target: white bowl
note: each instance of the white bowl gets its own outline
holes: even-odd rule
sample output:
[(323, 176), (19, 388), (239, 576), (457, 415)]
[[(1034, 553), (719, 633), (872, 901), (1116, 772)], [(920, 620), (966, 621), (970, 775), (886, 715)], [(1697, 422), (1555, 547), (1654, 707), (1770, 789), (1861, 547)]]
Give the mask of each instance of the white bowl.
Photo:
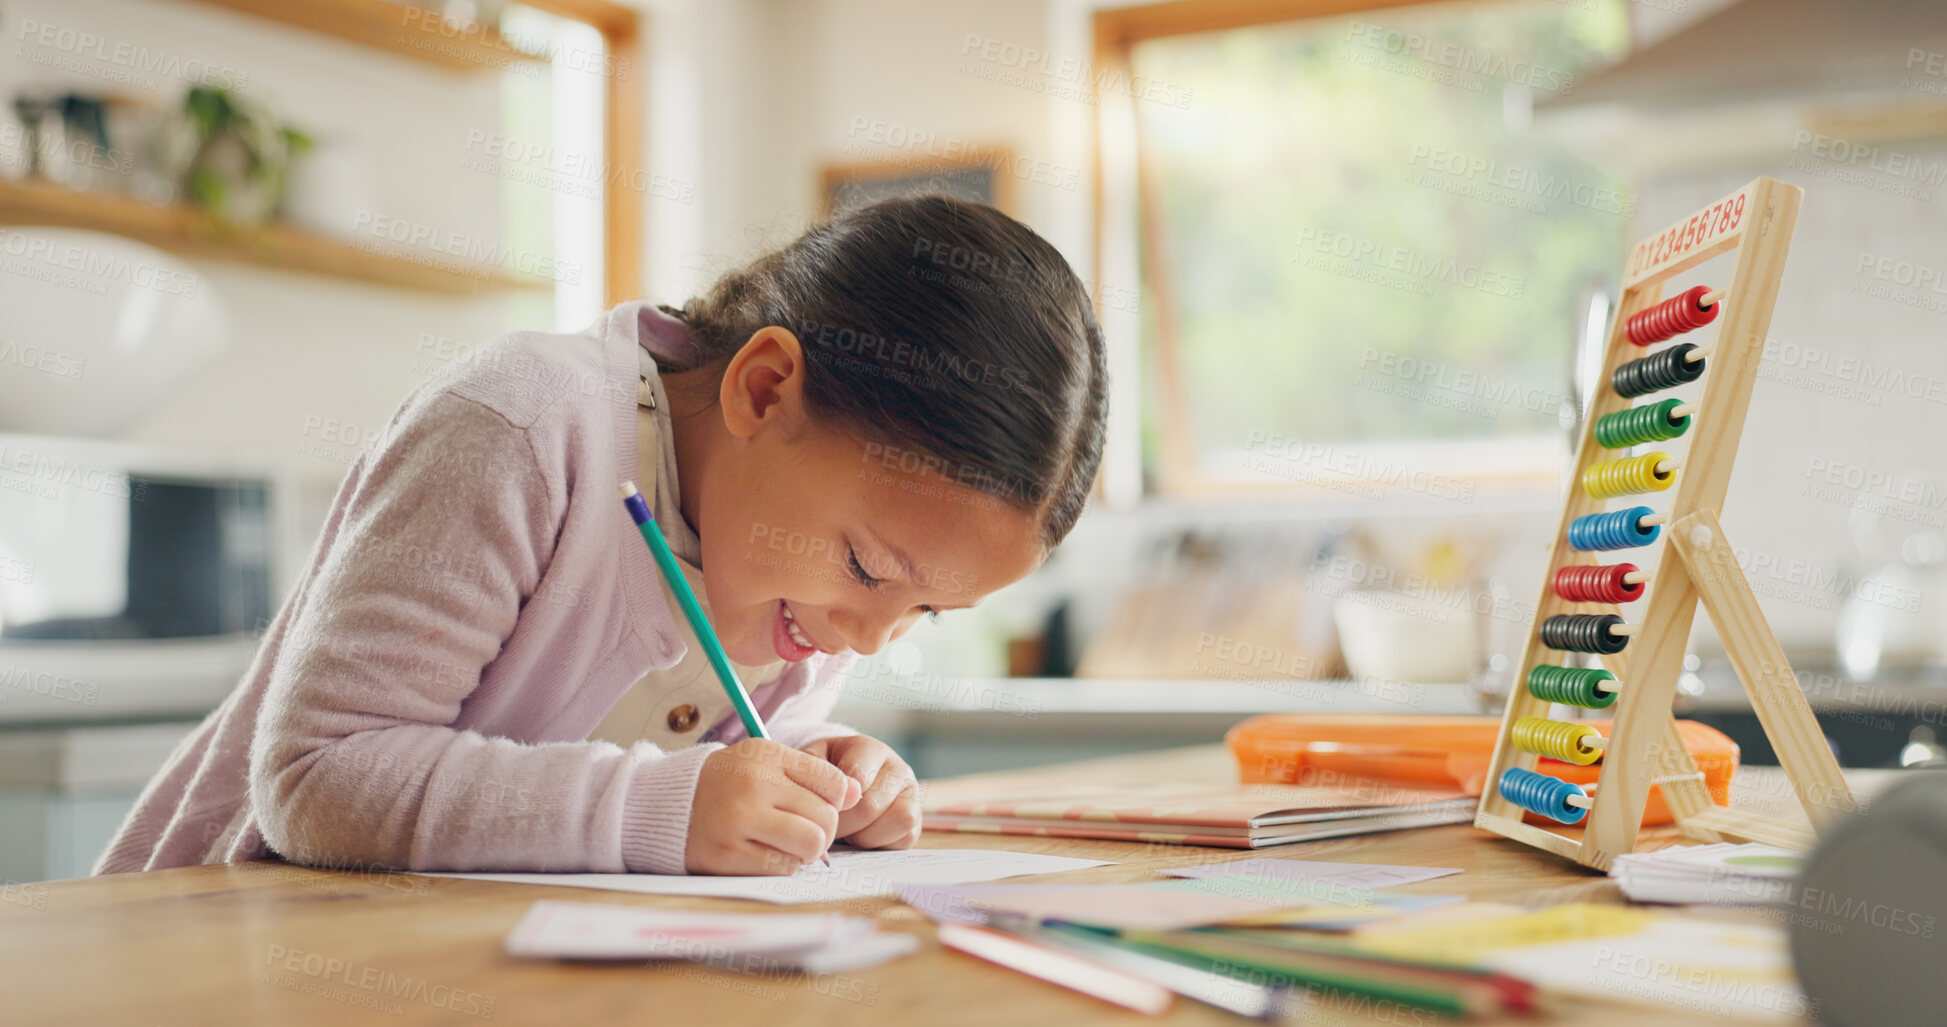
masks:
[(1359, 680), (1390, 680), (1408, 683), (1455, 684), (1466, 682), (1477, 667), (1480, 646), (1478, 620), (1472, 605), (1464, 601), (1440, 602), (1428, 597), (1376, 590), (1360, 590), (1341, 595), (1334, 608), (1342, 652), (1352, 677)]
[(112, 437), (165, 401), (174, 389), (226, 344), (229, 330), (226, 306), (206, 279), (181, 260), (134, 240), (103, 233), (63, 228), (0, 226), (0, 431), (92, 437)]

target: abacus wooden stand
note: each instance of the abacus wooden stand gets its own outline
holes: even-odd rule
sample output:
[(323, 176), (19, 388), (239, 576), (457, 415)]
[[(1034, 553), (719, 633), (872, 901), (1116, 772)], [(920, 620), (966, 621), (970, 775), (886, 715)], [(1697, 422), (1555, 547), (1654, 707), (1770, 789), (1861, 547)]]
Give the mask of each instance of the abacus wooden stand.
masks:
[[(1770, 630), (1717, 519), (1729, 479), (1803, 192), (1795, 186), (1761, 178), (1633, 247), (1623, 293), (1609, 336), (1601, 381), (1577, 447), (1574, 472), (1525, 653), (1512, 687), (1475, 826), (1606, 871), (1617, 854), (1634, 851), (1650, 788), (1659, 787), (1685, 838), (1700, 841), (1754, 841), (1801, 849), (1814, 839), (1800, 824), (1715, 805), (1675, 726), (1672, 706), (1696, 606), (1701, 600), (1815, 831), (1854, 806), (1852, 797), (1783, 652)], [(1535, 771), (1539, 757), (1514, 745), (1509, 732), (1520, 717), (1548, 715), (1550, 704), (1527, 692), (1529, 670), (1550, 660), (1537, 628), (1551, 615), (1592, 610), (1559, 598), (1551, 586), (1556, 568), (1593, 561), (1595, 554), (1573, 550), (1566, 537), (1571, 522), (1605, 507), (1581, 487), (1582, 473), (1606, 454), (1592, 432), (1597, 419), (1632, 405), (1609, 384), (1619, 365), (1646, 352), (1625, 338), (1628, 318), (1659, 303), (1665, 281), (1733, 248), (1737, 251), (1694, 415), (1687, 456), (1677, 478), (1662, 539), (1667, 549), (1649, 582), (1638, 629), (1623, 652), (1599, 659), (1619, 679), (1613, 724), (1581, 838), (1523, 822), (1524, 810), (1499, 792), (1500, 776), (1512, 766)], [(1619, 612), (1611, 605), (1592, 612)]]

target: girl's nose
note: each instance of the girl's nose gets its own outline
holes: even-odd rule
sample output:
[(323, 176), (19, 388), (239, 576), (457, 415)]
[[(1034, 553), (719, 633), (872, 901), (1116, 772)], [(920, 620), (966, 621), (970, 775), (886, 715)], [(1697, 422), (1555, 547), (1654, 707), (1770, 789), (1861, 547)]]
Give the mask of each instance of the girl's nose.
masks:
[(844, 638), (849, 648), (863, 656), (873, 656), (888, 643), (896, 634), (900, 618), (896, 611), (853, 610), (841, 610), (833, 612), (833, 622)]

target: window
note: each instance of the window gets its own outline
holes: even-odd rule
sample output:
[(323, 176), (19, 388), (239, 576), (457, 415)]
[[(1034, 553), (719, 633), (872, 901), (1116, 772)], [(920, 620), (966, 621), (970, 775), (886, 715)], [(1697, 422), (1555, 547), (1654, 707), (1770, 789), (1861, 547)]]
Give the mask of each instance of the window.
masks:
[(610, 68), (604, 35), (591, 26), (530, 7), (511, 4), (502, 19), (502, 31), (525, 51), (550, 56), (541, 73), (503, 75), (501, 131), (479, 149), (497, 159), (476, 161), (476, 165), (496, 169), (502, 179), (501, 198), (507, 244), (511, 251), (528, 258), (554, 285), (550, 292), (527, 291), (510, 296), (510, 323), (548, 325), (559, 331), (577, 331), (605, 311), (604, 211), (614, 181), (605, 149), (605, 72)]
[(1559, 421), (1572, 396), (1573, 344), (1590, 319), (1592, 293), (1617, 281), (1623, 234), (1637, 201), (1618, 181), (1531, 127), (1533, 105), (1570, 92), (1583, 70), (1619, 57), (1628, 33), (1619, 2), (1586, 0), (1578, 3), (1453, 3), (1140, 40), (1127, 50), (1130, 89), (1102, 100), (1126, 104), (1132, 153), (1115, 154), (1116, 132), (1105, 129), (1104, 174), (1132, 167), (1140, 269), (1141, 445), (1145, 473), (1164, 489), (1230, 484), (1334, 484), (1438, 464), (1455, 476), (1554, 475), (1566, 445)]

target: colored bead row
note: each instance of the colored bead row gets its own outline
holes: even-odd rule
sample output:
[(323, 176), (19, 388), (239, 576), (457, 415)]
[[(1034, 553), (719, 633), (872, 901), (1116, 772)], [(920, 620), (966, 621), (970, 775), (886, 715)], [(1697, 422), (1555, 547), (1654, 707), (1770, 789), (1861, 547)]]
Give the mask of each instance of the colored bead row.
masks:
[(1548, 617), (1542, 622), (1539, 633), (1544, 645), (1557, 650), (1611, 654), (1620, 652), (1627, 646), (1630, 634), (1635, 630), (1633, 626), (1626, 625), (1622, 618), (1613, 614), (1590, 615), (1580, 614), (1559, 614)]
[(1604, 709), (1614, 704), (1618, 695), (1615, 676), (1608, 671), (1594, 668), (1574, 668), (1551, 665), (1537, 665), (1529, 671), (1527, 687), (1531, 695), (1543, 701), (1593, 709)]
[(1658, 451), (1638, 456), (1601, 462), (1591, 466), (1583, 473), (1582, 484), (1589, 496), (1599, 499), (1666, 490), (1674, 482), (1674, 472), (1681, 464), (1665, 452)]
[(1583, 723), (1556, 721), (1541, 717), (1521, 717), (1515, 722), (1511, 734), (1514, 744), (1525, 751), (1580, 765), (1592, 764), (1601, 757), (1606, 741), (1593, 727)]
[(1523, 809), (1565, 824), (1579, 823), (1585, 816), (1591, 803), (1583, 786), (1517, 767), (1511, 767), (1502, 774), (1499, 784), (1500, 795)]
[(1634, 564), (1623, 563), (1609, 566), (1595, 565), (1566, 566), (1558, 569), (1553, 582), (1556, 594), (1562, 599), (1573, 602), (1618, 604), (1635, 601), (1643, 594), (1642, 573)]
[(1672, 439), (1682, 436), (1690, 426), (1691, 418), (1688, 412), (1678, 412), (1684, 405), (1681, 399), (1672, 398), (1610, 414), (1599, 419), (1594, 426), (1594, 434), (1598, 443), (1607, 449), (1626, 449), (1636, 445)]
[(1636, 506), (1629, 509), (1586, 515), (1571, 522), (1567, 534), (1569, 545), (1579, 551), (1604, 551), (1645, 546), (1656, 541), (1660, 533), (1660, 523), (1645, 523), (1647, 519), (1659, 517), (1650, 507)]
[(1706, 286), (1697, 286), (1680, 295), (1632, 316), (1626, 323), (1625, 332), (1628, 341), (1639, 346), (1647, 346), (1696, 329), (1714, 321), (1722, 305), (1714, 303), (1705, 306), (1702, 301), (1710, 289)]
[(1704, 372), (1707, 361), (1701, 356), (1689, 359), (1699, 348), (1687, 342), (1657, 352), (1649, 356), (1623, 364), (1612, 375), (1612, 386), (1620, 396), (1634, 398), (1697, 380)]

